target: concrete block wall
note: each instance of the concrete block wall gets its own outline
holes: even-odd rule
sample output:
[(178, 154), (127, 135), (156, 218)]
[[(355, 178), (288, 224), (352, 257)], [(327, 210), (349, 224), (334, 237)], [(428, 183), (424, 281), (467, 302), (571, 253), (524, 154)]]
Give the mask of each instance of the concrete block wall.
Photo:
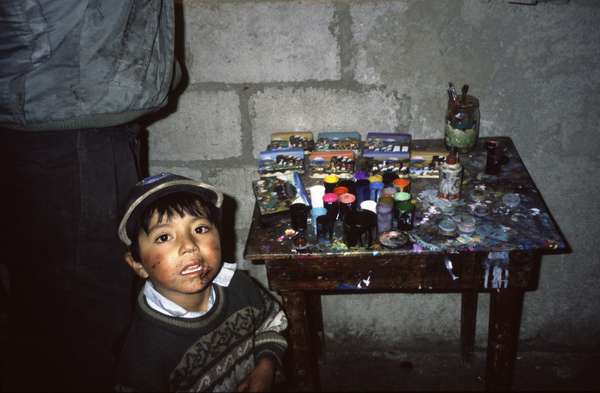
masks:
[[(442, 138), (447, 82), (468, 83), (481, 102), (482, 136), (504, 135), (511, 136), (574, 252), (565, 256), (545, 256), (538, 290), (526, 295), (521, 337), (522, 350), (600, 349), (600, 307), (598, 239), (600, 146), (600, 2), (576, 0), (546, 0), (533, 5), (517, 5), (504, 0), (368, 1), (219, 1), (179, 0), (180, 53), (185, 62), (188, 82), (171, 112), (149, 126), (149, 161), (151, 174), (165, 170), (201, 179), (224, 190), (235, 212), (228, 247), (242, 267), (266, 284), (264, 266), (245, 262), (242, 256), (254, 202), (250, 181), (257, 179), (256, 164), (257, 153), (265, 148), (272, 132), (294, 130), (315, 132), (357, 130), (364, 136), (370, 131), (409, 132), (416, 138)], [(342, 341), (351, 336), (373, 348), (422, 349), (428, 345), (454, 349), (458, 341), (460, 301), (458, 295), (426, 295), (375, 294), (323, 297), (324, 321), (328, 339)], [(486, 346), (488, 298), (480, 295), (477, 345)]]

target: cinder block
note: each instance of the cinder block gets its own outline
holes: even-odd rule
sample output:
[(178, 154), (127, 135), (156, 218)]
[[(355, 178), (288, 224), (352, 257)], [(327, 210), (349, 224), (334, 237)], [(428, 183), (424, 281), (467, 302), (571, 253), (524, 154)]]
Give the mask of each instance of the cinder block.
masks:
[(253, 155), (258, 158), (259, 152), (265, 149), (269, 142), (271, 133), (279, 131), (312, 131), (315, 135), (322, 131), (359, 131), (365, 138), (368, 131), (376, 131), (391, 132), (398, 131), (398, 123), (397, 112), (400, 108), (399, 99), (392, 93), (387, 93), (378, 89), (369, 89), (362, 91), (355, 91), (339, 89), (313, 88), (268, 88), (252, 97), (249, 102), (253, 135)]
[(179, 98), (178, 109), (167, 117), (151, 125), (149, 129), (149, 154), (150, 160), (188, 161), (201, 160), (221, 159), (239, 156), (242, 152), (241, 125), (241, 119), (238, 94), (232, 91), (188, 91)]
[(288, 1), (284, 2), (208, 4), (204, 2), (188, 0), (184, 2), (185, 35), (186, 39), (186, 64), (188, 68), (191, 83), (205, 82), (250, 83), (281, 81), (334, 80), (340, 77), (340, 65), (336, 38), (330, 30), (333, 18), (334, 6), (330, 3)]

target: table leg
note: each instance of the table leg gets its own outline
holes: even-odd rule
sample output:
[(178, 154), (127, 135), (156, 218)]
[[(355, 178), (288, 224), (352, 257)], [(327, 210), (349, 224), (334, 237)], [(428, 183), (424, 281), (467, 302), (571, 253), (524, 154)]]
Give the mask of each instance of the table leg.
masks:
[(490, 293), (490, 307), (486, 375), (486, 390), (495, 391), (504, 391), (509, 390), (511, 386), (518, 345), (520, 323), (524, 296), (524, 289), (499, 289)]
[(461, 337), (461, 343), (462, 357), (464, 361), (471, 362), (473, 354), (476, 330), (476, 320), (478, 296), (477, 291), (464, 291), (461, 295), (461, 325), (460, 329)]
[(314, 348), (312, 344), (311, 324), (309, 320), (310, 313), (307, 308), (309, 304), (307, 293), (300, 291), (280, 291), (284, 309), (288, 317), (289, 347), (291, 361), (289, 365), (290, 375), (294, 389), (298, 391), (314, 391), (319, 389), (319, 379), (318, 368)]
[(314, 355), (318, 357), (322, 356), (324, 352), (324, 335), (322, 311), (321, 296), (319, 292), (306, 292), (307, 302), (307, 315), (309, 326), (309, 331), (312, 347), (314, 350)]

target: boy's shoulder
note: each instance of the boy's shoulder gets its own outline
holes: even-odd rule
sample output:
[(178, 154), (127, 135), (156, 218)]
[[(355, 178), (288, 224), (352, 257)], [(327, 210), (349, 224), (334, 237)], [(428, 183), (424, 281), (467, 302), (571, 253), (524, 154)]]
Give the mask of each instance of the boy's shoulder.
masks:
[(240, 301), (253, 302), (262, 301), (263, 296), (261, 293), (263, 290), (262, 286), (244, 270), (235, 270), (234, 274), (229, 285), (225, 289), (232, 297), (237, 299)]
[(234, 272), (231, 282), (229, 286), (232, 288), (241, 289), (248, 289), (259, 290), (259, 285), (249, 274), (246, 270), (242, 270), (236, 269)]

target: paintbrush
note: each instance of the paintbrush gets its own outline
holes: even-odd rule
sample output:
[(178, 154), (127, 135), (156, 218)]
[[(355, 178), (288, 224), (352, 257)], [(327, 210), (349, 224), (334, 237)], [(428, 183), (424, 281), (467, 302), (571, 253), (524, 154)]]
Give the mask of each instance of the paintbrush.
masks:
[(463, 104), (466, 104), (467, 94), (469, 87), (466, 83), (462, 88), (461, 91), (462, 95), (461, 99)]

